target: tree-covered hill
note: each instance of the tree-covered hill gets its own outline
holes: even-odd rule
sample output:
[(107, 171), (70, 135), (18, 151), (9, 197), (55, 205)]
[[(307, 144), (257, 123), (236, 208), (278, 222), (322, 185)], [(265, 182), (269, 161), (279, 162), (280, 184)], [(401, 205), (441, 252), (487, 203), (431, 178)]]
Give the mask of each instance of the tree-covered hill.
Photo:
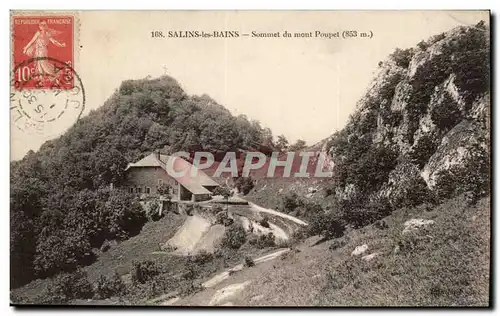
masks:
[(29, 152), (22, 160), (11, 162), (11, 278), (14, 287), (37, 277), (44, 277), (63, 270), (71, 270), (94, 259), (93, 248), (99, 248), (105, 240), (126, 238), (139, 230), (145, 220), (138, 203), (126, 193), (118, 190), (108, 191), (109, 183), (119, 185), (124, 179), (124, 171), (128, 162), (135, 161), (154, 150), (160, 149), (169, 152), (184, 150), (228, 151), (239, 148), (249, 149), (272, 140), (271, 130), (261, 127), (258, 121), (250, 121), (244, 116), (233, 117), (229, 111), (207, 96), (188, 96), (174, 79), (164, 76), (157, 79), (131, 80), (123, 82), (117, 91), (99, 108), (77, 122), (63, 135), (42, 145), (38, 152)]

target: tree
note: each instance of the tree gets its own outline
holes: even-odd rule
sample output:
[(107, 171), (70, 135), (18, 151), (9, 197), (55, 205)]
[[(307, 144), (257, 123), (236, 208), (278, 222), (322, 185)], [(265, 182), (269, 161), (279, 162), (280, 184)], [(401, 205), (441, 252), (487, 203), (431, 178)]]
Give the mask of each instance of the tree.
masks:
[(222, 246), (227, 248), (234, 249), (239, 249), (246, 241), (246, 233), (244, 229), (240, 224), (234, 223), (232, 225), (228, 227), (223, 237), (221, 242)]
[[(63, 269), (71, 270), (77, 266), (89, 263), (92, 248), (99, 248), (104, 240), (125, 239), (139, 231), (146, 219), (140, 205), (134, 196), (119, 190), (126, 182), (126, 168), (128, 163), (139, 160), (151, 151), (168, 146), (170, 152), (205, 149), (216, 151), (228, 151), (236, 148), (254, 149), (265, 141), (263, 135), (272, 142), (271, 129), (263, 129), (257, 121), (249, 121), (245, 116), (233, 117), (229, 111), (207, 96), (188, 96), (174, 78), (164, 76), (155, 79), (128, 80), (100, 107), (79, 120), (60, 137), (44, 143), (36, 153), (31, 151), (22, 160), (11, 163), (11, 262), (13, 274), (19, 282), (13, 286), (28, 282), (35, 277), (59, 272)], [(111, 192), (101, 190), (111, 183), (117, 188)]]
[(171, 186), (165, 183), (163, 183), (157, 186), (157, 191), (160, 196), (163, 197), (169, 201), (170, 201), (172, 197), (171, 192)]
[(244, 195), (246, 195), (253, 189), (254, 185), (252, 178), (250, 176), (248, 177), (240, 177), (236, 179), (235, 184), (235, 185), (239, 192), (243, 194)]
[(273, 149), (275, 146), (271, 129), (267, 128), (264, 128), (262, 132), (262, 145)]
[(294, 144), (290, 145), (291, 146), (287, 149), (290, 151), (299, 151), (305, 148), (306, 146), (306, 142), (304, 140), (298, 139)]
[(287, 150), (289, 146), (289, 142), (288, 141), (284, 135), (279, 135), (277, 138), (277, 140), (275, 146), (277, 150), (282, 151), (282, 152)]
[(233, 196), (234, 192), (228, 187), (224, 185), (224, 186), (217, 186), (213, 192), (214, 195), (220, 195), (225, 199), (226, 203), (226, 209), (228, 209), (228, 202), (229, 198)]

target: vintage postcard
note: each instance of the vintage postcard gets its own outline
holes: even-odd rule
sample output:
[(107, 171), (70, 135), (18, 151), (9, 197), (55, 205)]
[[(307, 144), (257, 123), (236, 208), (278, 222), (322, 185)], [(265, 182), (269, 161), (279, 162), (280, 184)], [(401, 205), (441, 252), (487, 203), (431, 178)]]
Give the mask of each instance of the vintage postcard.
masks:
[(216, 306), (443, 307), (490, 307), (491, 185), (490, 11), (11, 11), (10, 22), (10, 300), (12, 305)]

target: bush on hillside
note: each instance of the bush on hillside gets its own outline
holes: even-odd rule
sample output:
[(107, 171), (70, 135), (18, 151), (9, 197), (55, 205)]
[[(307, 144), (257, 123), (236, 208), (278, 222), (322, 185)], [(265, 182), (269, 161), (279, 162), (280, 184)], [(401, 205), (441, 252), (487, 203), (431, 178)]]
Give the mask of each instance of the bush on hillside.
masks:
[(199, 264), (195, 262), (195, 258), (193, 256), (189, 256), (187, 259), (185, 266), (185, 269), (182, 275), (182, 277), (186, 280), (194, 280), (199, 275), (201, 268)]
[(310, 217), (308, 228), (308, 235), (311, 236), (318, 235), (326, 239), (336, 238), (340, 237), (344, 234), (345, 228), (340, 214), (333, 212), (326, 212), (322, 210), (316, 213)]
[(370, 202), (366, 204), (345, 203), (342, 207), (342, 218), (343, 222), (356, 228), (363, 227), (383, 218), (391, 214), (394, 209), (386, 198), (381, 197)]
[(424, 135), (418, 139), (413, 147), (409, 150), (409, 157), (413, 163), (417, 165), (421, 170), (424, 166), (428, 161), (431, 156), (435, 153), (439, 145), (438, 137), (434, 135)]
[(447, 132), (458, 123), (459, 123), (462, 118), (462, 114), (459, 107), (458, 103), (451, 97), (448, 91), (443, 91), (444, 96), (443, 100), (434, 107), (431, 111), (431, 119), (436, 126), (443, 132)]
[(255, 266), (255, 263), (253, 259), (249, 256), (245, 256), (244, 261), (244, 266), (247, 267), (251, 267)]
[(238, 192), (242, 193), (243, 195), (247, 195), (253, 188), (254, 187), (254, 183), (251, 177), (240, 177), (236, 179), (235, 184), (235, 185), (238, 190)]
[(112, 190), (105, 189), (97, 191), (83, 190), (73, 196), (66, 196), (58, 203), (63, 205), (55, 209), (67, 209), (67, 211), (60, 219), (56, 218), (56, 214), (45, 213), (36, 225), (41, 225), (40, 230), (44, 232), (37, 235), (36, 250), (33, 262), (34, 269), (38, 277), (50, 276), (62, 271), (71, 271), (82, 265), (87, 265), (95, 261), (95, 256), (92, 252), (92, 248), (100, 248), (106, 240), (122, 240), (139, 233), (147, 219), (141, 205), (133, 196), (121, 190)]
[(263, 216), (263, 217), (259, 222), (260, 225), (266, 228), (269, 228), (270, 227), (268, 218), (265, 216)]
[(156, 221), (160, 219), (161, 217), (159, 212), (160, 210), (161, 205), (159, 200), (155, 199), (151, 200), (147, 203), (146, 211), (146, 215), (148, 219), (152, 221)]
[(323, 190), (323, 197), (326, 198), (334, 194), (334, 192), (335, 192), (333, 187), (325, 187)]
[(126, 285), (117, 273), (115, 273), (110, 277), (103, 275), (100, 276), (95, 286), (95, 299), (104, 299), (109, 298), (115, 296), (120, 296), (126, 294)]
[(395, 61), (397, 66), (404, 68), (408, 68), (410, 62), (413, 55), (413, 49), (402, 49), (396, 48), (396, 50), (390, 55), (393, 60)]
[(343, 238), (337, 238), (333, 240), (329, 247), (329, 250), (334, 251), (343, 247), (348, 244), (348, 241), (346, 237), (341, 237)]
[(89, 299), (93, 297), (94, 293), (92, 285), (88, 280), (86, 272), (82, 270), (78, 270), (72, 273), (65, 273), (57, 275), (50, 284), (44, 293), (42, 293), (38, 299), (37, 303), (48, 304), (61, 304), (76, 299)]
[(257, 238), (256, 245), (259, 249), (263, 249), (265, 248), (272, 247), (276, 246), (276, 243), (274, 234), (271, 232), (267, 233), (269, 234), (265, 234), (261, 235)]
[(281, 197), (280, 208), (283, 212), (288, 213), (294, 212), (298, 207), (302, 206), (303, 202), (300, 198), (295, 192), (291, 192), (286, 194)]
[(220, 207), (221, 211), (218, 211), (215, 216), (216, 218), (216, 219), (215, 223), (218, 224), (223, 225), (227, 227), (232, 225), (234, 221), (232, 218), (230, 218), (227, 211), (221, 209)]
[(246, 241), (246, 233), (244, 229), (241, 225), (237, 223), (233, 223), (232, 225), (227, 228), (225, 233), (222, 239), (221, 244), (223, 247), (233, 249), (239, 249)]
[(132, 261), (131, 278), (133, 283), (144, 283), (149, 280), (150, 280), (156, 276), (161, 273), (161, 268), (154, 261), (148, 260), (142, 261)]
[(204, 250), (201, 250), (198, 254), (194, 255), (192, 259), (192, 262), (198, 265), (203, 265), (207, 263), (212, 262), (214, 259), (214, 255)]

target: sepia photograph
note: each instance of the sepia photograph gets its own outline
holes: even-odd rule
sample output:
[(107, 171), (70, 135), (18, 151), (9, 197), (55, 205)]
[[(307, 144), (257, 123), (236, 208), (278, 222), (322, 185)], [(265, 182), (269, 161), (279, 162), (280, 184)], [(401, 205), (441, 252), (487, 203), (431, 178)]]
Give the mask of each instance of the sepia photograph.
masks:
[(431, 11), (126, 11), (86, 10), (79, 11), (11, 10), (10, 15), (9, 72), (10, 111), (10, 306), (230, 307), (492, 307), (491, 226), (491, 23), (489, 10)]

